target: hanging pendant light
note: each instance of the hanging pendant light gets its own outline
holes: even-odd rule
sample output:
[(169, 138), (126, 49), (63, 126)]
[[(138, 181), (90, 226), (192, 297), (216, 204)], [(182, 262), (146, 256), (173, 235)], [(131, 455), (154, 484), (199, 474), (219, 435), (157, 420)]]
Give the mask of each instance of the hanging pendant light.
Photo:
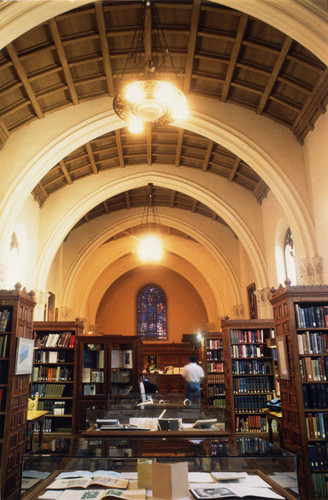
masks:
[(149, 229), (147, 233), (144, 237), (139, 239), (138, 246), (137, 250), (139, 258), (144, 262), (158, 262), (162, 259), (163, 253), (162, 240), (156, 235), (152, 234), (152, 224), (160, 224), (159, 215), (157, 209), (153, 203), (153, 184), (149, 183), (148, 186), (148, 193), (143, 213), (141, 224), (145, 224)]
[[(178, 78), (166, 41), (163, 31), (159, 29), (160, 24), (157, 9), (154, 1), (148, 0), (143, 0), (139, 14), (137, 27), (133, 37), (127, 60), (120, 78), (121, 82), (130, 66), (137, 70), (138, 79), (121, 86), (119, 92), (114, 96), (113, 105), (114, 111), (122, 120), (126, 121), (131, 132), (137, 133), (142, 131), (146, 123), (151, 123), (155, 125), (165, 125), (173, 121), (185, 119), (188, 115), (188, 108), (186, 99), (182, 91), (170, 82), (163, 80), (163, 68), (167, 70), (169, 65), (174, 75)], [(152, 45), (153, 33), (156, 44)], [(141, 57), (144, 49), (144, 58)]]

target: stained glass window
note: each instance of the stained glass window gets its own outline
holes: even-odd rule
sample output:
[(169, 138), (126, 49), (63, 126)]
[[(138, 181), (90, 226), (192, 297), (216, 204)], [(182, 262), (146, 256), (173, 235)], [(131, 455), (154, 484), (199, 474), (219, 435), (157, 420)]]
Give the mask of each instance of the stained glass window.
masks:
[(154, 284), (148, 284), (139, 291), (137, 299), (137, 324), (138, 334), (142, 339), (151, 340), (166, 340), (167, 338), (166, 298), (165, 294), (161, 288)]

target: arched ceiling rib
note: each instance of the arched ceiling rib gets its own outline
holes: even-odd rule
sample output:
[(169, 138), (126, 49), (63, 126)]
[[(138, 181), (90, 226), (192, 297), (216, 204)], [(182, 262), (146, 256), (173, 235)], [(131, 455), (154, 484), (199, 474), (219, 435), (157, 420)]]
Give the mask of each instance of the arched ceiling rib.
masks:
[[(63, 159), (47, 173), (34, 189), (33, 194), (41, 206), (51, 194), (60, 189), (87, 175), (97, 174), (103, 170), (115, 168), (126, 168), (132, 165), (145, 164), (152, 166), (171, 163), (178, 167), (183, 166), (199, 170), (204, 173), (209, 172), (222, 176), (229, 182), (236, 182), (252, 192), (260, 204), (270, 189), (252, 168), (230, 151), (211, 140), (189, 131), (169, 126), (165, 127), (150, 128), (143, 134), (136, 136), (123, 129), (108, 133), (89, 142), (74, 151)], [(179, 203), (179, 193), (171, 192), (169, 196), (169, 207)], [(105, 201), (101, 211), (107, 212), (109, 205), (117, 205), (118, 200)], [(121, 195), (126, 199), (126, 205), (129, 209), (129, 199), (132, 193), (125, 193)], [(139, 199), (142, 193), (134, 193)], [(162, 202), (167, 195), (160, 197)], [(186, 201), (182, 205), (190, 205)], [(167, 205), (168, 199), (163, 204)]]
[[(179, 2), (158, 2), (159, 15), (175, 65), (181, 77), (181, 86), (186, 93), (200, 95), (246, 107), (291, 128), (299, 140), (303, 141), (327, 103), (328, 85), (327, 67), (305, 48), (278, 30), (244, 13), (209, 2), (183, 0)], [(122, 70), (130, 45), (141, 1), (128, 1), (119, 3), (108, 1), (92, 3), (65, 13), (39, 25), (7, 45), (0, 53), (0, 139), (3, 143), (11, 132), (31, 121), (63, 107), (108, 94), (112, 96), (118, 85), (117, 77)]]

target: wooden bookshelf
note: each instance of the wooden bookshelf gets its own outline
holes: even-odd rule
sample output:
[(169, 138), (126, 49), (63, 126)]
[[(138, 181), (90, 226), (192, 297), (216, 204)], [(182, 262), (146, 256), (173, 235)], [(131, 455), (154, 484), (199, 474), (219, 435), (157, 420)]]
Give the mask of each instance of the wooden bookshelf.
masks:
[(299, 459), (299, 471), (301, 494), (302, 500), (313, 498), (327, 498), (328, 476), (328, 417), (327, 413), (328, 401), (328, 286), (290, 286), (286, 280), (286, 286), (271, 290), (271, 303), (273, 307), (279, 371), (280, 375), (280, 386), (284, 443), (287, 449), (297, 454)]
[(221, 332), (211, 332), (204, 335), (204, 347), (203, 364), (205, 369), (206, 379), (204, 401), (210, 407), (215, 406), (213, 407), (225, 408), (226, 405), (225, 394), (224, 361), (223, 356), (223, 341)]
[(110, 335), (112, 336), (85, 335), (77, 338), (77, 353), (76, 414), (74, 428), (76, 432), (86, 429), (86, 408), (92, 407), (105, 409), (113, 398), (117, 401), (129, 393), (140, 393), (139, 378), (142, 370), (141, 363), (141, 342), (139, 336)]
[(83, 334), (83, 322), (79, 318), (75, 321), (61, 322), (34, 322), (33, 328), (35, 341), (33, 374), (32, 375), (31, 393), (34, 398), (38, 392), (38, 410), (50, 411), (45, 418), (43, 433), (46, 439), (72, 434), (74, 418), (75, 404), (76, 354), (75, 346), (77, 337)]
[[(14, 290), (0, 290), (0, 310), (1, 314), (0, 323), (0, 377), (1, 404), (0, 409), (0, 455), (1, 477), (1, 499), (12, 500), (19, 498), (20, 493), (21, 459), (25, 451), (27, 434), (27, 427), (26, 423), (29, 389), (29, 374), (15, 375), (17, 337), (33, 339), (32, 323), (33, 319), (33, 311), (35, 304), (33, 292), (27, 293), (25, 289), (21, 289), (21, 285), (17, 284)], [(4, 311), (8, 311), (8, 321), (4, 321)]]
[(273, 325), (273, 320), (232, 320), (226, 318), (221, 321), (223, 339), (225, 366), (226, 412), (227, 429), (233, 433), (254, 433), (259, 436), (268, 431), (266, 415), (263, 411), (269, 401), (275, 396), (274, 389), (274, 377), (272, 351), (267, 346), (266, 340), (271, 336)]

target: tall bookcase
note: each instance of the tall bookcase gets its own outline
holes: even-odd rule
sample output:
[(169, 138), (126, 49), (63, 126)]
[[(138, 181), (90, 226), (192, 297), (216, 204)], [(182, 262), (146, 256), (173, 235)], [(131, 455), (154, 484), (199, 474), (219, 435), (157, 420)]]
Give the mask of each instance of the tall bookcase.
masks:
[(27, 427), (26, 422), (29, 391), (29, 374), (15, 375), (16, 347), (18, 337), (33, 339), (32, 325), (33, 317), (33, 311), (35, 304), (33, 292), (27, 293), (26, 289), (21, 289), (21, 285), (17, 284), (14, 290), (0, 290), (0, 311), (1, 315), (0, 322), (0, 398), (1, 402), (0, 411), (0, 444), (1, 486), (1, 499), (12, 500), (20, 498), (21, 457), (25, 451)]
[(206, 378), (207, 384), (205, 388), (207, 392), (204, 395), (204, 401), (209, 406), (213, 406), (223, 408), (226, 406), (225, 391), (224, 366), (225, 363), (223, 357), (223, 341), (221, 332), (211, 332), (205, 334), (204, 341), (204, 359), (203, 361), (206, 373)]
[(267, 339), (272, 336), (273, 320), (232, 320), (226, 318), (221, 321), (225, 363), (226, 416), (227, 428), (231, 433), (254, 433), (258, 435), (267, 431), (267, 421), (263, 409), (274, 396), (274, 376), (272, 350), (267, 347)]
[(299, 456), (299, 471), (301, 494), (302, 500), (316, 498), (327, 498), (328, 484), (328, 368), (328, 286), (292, 286), (286, 281), (286, 286), (271, 290), (271, 303), (273, 308), (279, 372), (283, 425), (283, 432), (285, 447)]
[(72, 434), (74, 418), (75, 398), (76, 358), (75, 351), (76, 338), (83, 334), (83, 321), (77, 318), (75, 321), (61, 322), (34, 322), (33, 328), (35, 341), (34, 356), (34, 363), (31, 388), (32, 396), (38, 393), (38, 409), (50, 412), (45, 417), (44, 432), (46, 436), (57, 437)]
[(108, 402), (122, 398), (129, 393), (140, 392), (139, 379), (142, 370), (141, 361), (141, 342), (138, 336), (111, 335), (106, 336), (87, 335), (77, 338), (77, 362), (76, 405), (75, 432), (86, 429), (86, 408), (91, 407), (106, 409)]

